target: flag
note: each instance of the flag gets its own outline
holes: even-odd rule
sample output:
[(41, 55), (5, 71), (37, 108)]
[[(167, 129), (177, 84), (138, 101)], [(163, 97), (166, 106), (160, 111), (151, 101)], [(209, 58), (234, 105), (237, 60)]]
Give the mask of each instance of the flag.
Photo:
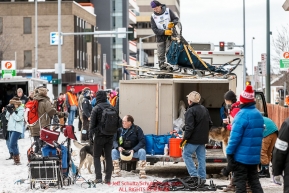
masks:
[(105, 64), (106, 69), (110, 69), (110, 67), (108, 63)]
[(128, 70), (124, 67), (123, 66), (124, 72), (125, 74), (129, 75), (130, 74)]

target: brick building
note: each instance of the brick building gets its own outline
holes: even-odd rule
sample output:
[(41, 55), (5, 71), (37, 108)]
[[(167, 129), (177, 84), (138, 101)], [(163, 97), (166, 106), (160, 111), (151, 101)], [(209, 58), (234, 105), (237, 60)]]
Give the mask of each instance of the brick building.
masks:
[[(12, 60), (16, 59), (17, 67), (17, 75), (31, 77), (32, 70), (35, 66), (35, 6), (34, 2), (29, 2), (0, 2), (0, 60)], [(62, 91), (66, 91), (65, 86), (70, 83), (78, 83), (93, 82), (102, 85), (101, 67), (100, 63), (101, 47), (97, 40), (92, 34), (88, 36), (64, 36), (62, 48), (62, 63), (65, 63), (65, 74), (62, 75)], [(41, 72), (41, 78), (49, 80), (57, 78), (54, 68), (55, 63), (58, 63), (58, 52), (57, 45), (51, 45), (51, 32), (58, 32), (58, 19), (57, 14), (58, 12), (57, 1), (51, 2), (47, 1), (45, 2), (38, 2), (38, 71)], [(63, 33), (76, 32), (91, 32), (95, 30), (96, 20), (96, 15), (72, 0), (71, 2), (62, 2), (61, 15), (61, 28)], [(57, 84), (54, 87), (54, 93), (57, 94)]]

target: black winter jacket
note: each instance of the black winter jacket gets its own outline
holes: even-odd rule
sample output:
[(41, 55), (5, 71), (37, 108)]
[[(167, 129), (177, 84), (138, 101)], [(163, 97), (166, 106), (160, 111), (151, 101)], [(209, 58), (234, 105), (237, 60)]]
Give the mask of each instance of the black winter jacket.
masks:
[(187, 140), (187, 143), (194, 144), (204, 144), (208, 143), (209, 130), (212, 125), (213, 125), (208, 111), (205, 107), (199, 104), (195, 103), (193, 103), (193, 104), (189, 106), (185, 114), (185, 125), (183, 128), (184, 132), (185, 130), (184, 139)]
[(82, 115), (86, 117), (87, 118), (89, 118), (91, 116), (92, 106), (89, 99), (85, 97), (84, 97), (82, 101), (82, 111), (83, 109)]
[[(169, 36), (163, 35), (165, 34), (165, 30), (163, 29), (158, 29), (158, 28), (154, 20), (153, 16), (151, 16), (151, 27), (153, 31), (156, 35), (156, 41), (159, 42), (165, 42), (168, 37)], [(172, 22), (177, 23), (179, 19), (173, 12), (173, 10), (172, 12), (170, 8), (169, 11), (171, 21), (169, 22)], [(162, 6), (162, 12), (159, 14), (155, 12), (153, 13), (156, 15), (162, 15), (166, 10), (166, 6), (164, 3)]]
[(283, 175), (283, 171), (284, 173), (284, 193), (289, 193), (289, 145), (288, 147), (289, 141), (289, 118), (287, 118), (282, 124), (278, 134), (278, 136), (277, 140), (275, 144), (275, 147), (273, 151), (273, 156), (272, 167), (273, 171), (272, 171), (274, 176)]
[[(143, 131), (139, 126), (133, 124), (128, 130), (122, 128), (122, 127), (118, 129), (117, 133), (114, 136), (113, 146), (116, 150), (119, 147), (124, 147), (124, 142), (126, 141), (130, 141), (131, 145), (131, 148), (125, 148), (123, 149), (129, 150), (133, 149), (135, 153), (136, 152), (140, 149), (142, 148), (145, 149), (145, 139)], [(122, 135), (123, 134), (123, 142), (120, 146), (119, 142), (119, 139)]]

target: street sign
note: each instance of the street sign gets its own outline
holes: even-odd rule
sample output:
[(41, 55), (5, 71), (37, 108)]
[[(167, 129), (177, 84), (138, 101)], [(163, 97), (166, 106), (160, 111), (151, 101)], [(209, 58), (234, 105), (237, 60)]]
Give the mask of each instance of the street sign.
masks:
[(289, 59), (280, 59), (280, 70), (283, 70), (281, 69), (286, 70), (289, 68)]
[(6, 73), (6, 75), (10, 74), (12, 76), (16, 76), (16, 64), (14, 60), (8, 61), (3, 61), (5, 60), (1, 61), (2, 76), (3, 78)]
[(280, 54), (280, 62), (279, 60), (280, 65), (280, 69), (281, 71), (285, 71), (289, 70), (289, 52), (284, 52)]
[[(126, 38), (126, 34), (117, 34), (117, 38)], [(118, 27), (117, 32), (126, 32), (126, 28), (119, 28)]]
[(267, 58), (267, 54), (266, 53), (262, 53), (261, 56), (261, 62), (265, 62), (266, 63)]
[[(61, 74), (65, 74), (65, 63), (62, 63), (61, 66)], [(59, 70), (59, 66), (58, 63), (55, 63), (55, 74), (58, 74)]]
[(264, 62), (258, 62), (257, 71), (259, 76), (265, 76), (266, 74), (266, 63)]
[[(58, 32), (50, 32), (50, 45), (58, 45), (59, 39), (59, 37)], [(63, 36), (61, 36), (61, 45), (63, 45)]]

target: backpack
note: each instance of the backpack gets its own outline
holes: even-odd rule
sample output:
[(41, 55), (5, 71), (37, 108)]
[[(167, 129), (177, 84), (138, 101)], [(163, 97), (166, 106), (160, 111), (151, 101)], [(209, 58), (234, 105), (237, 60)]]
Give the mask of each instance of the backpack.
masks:
[(26, 122), (27, 122), (28, 126), (34, 126), (38, 120), (39, 119), (38, 114), (38, 100), (31, 100), (33, 101), (29, 101), (25, 104), (26, 110), (25, 108), (25, 113), (24, 117)]
[(103, 110), (100, 124), (100, 132), (105, 135), (113, 135), (117, 132), (119, 125), (119, 116), (117, 112), (114, 107), (110, 106), (106, 108), (103, 107), (99, 105), (96, 106), (98, 106)]

